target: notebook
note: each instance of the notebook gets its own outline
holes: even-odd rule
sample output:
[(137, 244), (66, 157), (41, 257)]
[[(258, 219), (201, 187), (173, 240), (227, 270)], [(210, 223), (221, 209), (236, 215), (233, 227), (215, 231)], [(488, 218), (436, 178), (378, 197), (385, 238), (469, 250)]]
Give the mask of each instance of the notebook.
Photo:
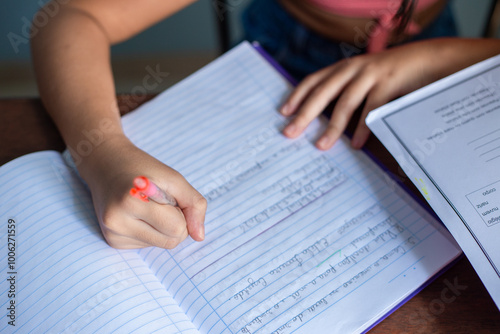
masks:
[(276, 111), (292, 88), (288, 80), (248, 43), (243, 43), (123, 118), (123, 128), (136, 145), (180, 172), (208, 201), (205, 241), (199, 243), (188, 238), (172, 251), (153, 247), (137, 250), (117, 250), (108, 246), (101, 235), (88, 190), (59, 152), (49, 151), (33, 153), (10, 162), (0, 168), (1, 265), (5, 277), (0, 286), (2, 317), (0, 332), (169, 333), (358, 333), (368, 330), (411, 296), (462, 253), (443, 225), (425, 210), (363, 152), (352, 150), (344, 137), (328, 152), (318, 151), (312, 144), (326, 124), (321, 120), (315, 121), (300, 138), (290, 140), (280, 134), (287, 120)]

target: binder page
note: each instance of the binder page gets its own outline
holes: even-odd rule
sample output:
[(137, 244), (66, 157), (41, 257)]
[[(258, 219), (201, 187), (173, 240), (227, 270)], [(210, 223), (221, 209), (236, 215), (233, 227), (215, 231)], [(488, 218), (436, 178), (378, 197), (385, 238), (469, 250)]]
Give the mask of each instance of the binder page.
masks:
[(497, 305), (500, 306), (500, 245), (498, 241), (500, 230), (500, 98), (498, 86), (500, 78), (500, 56), (475, 65), (422, 89), (371, 114), (372, 129), (396, 158), (405, 171), (422, 190), (427, 199), (456, 239), (473, 265)]
[(45, 151), (24, 156), (0, 167), (0, 219), (2, 226), (0, 233), (0, 260), (3, 278), (0, 284), (1, 333), (18, 333), (38, 332), (42, 333), (146, 332), (151, 333), (158, 330), (164, 333), (198, 333), (184, 313), (135, 251), (119, 251), (108, 246), (101, 233), (94, 212), (90, 195), (73, 171), (65, 165), (60, 154), (54, 151)]
[(202, 333), (310, 333), (314, 330), (320, 333), (348, 333), (364, 331), (407, 297), (461, 252), (445, 230), (361, 152), (352, 151), (344, 139), (328, 152), (317, 151), (312, 142), (321, 129), (318, 121), (307, 134), (295, 140), (284, 138), (280, 132), (286, 121), (276, 110), (290, 91), (290, 85), (246, 42), (125, 118), (123, 124), (129, 136), (137, 145), (182, 173), (208, 200), (205, 242), (186, 240), (171, 252), (150, 247), (139, 252)]

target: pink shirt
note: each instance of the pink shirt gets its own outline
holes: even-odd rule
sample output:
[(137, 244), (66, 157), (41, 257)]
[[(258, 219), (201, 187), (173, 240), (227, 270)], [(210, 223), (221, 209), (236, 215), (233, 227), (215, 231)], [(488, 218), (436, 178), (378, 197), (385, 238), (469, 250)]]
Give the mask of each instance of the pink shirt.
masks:
[[(378, 52), (386, 48), (390, 34), (397, 24), (393, 19), (401, 4), (401, 0), (310, 0), (308, 1), (325, 10), (337, 15), (354, 17), (369, 18), (376, 18), (378, 23), (371, 32), (368, 43), (367, 50), (370, 53)], [(435, 0), (416, 0), (415, 12), (425, 9), (437, 1)], [(406, 28), (405, 32), (409, 34), (416, 34), (420, 32), (420, 27), (411, 20)]]

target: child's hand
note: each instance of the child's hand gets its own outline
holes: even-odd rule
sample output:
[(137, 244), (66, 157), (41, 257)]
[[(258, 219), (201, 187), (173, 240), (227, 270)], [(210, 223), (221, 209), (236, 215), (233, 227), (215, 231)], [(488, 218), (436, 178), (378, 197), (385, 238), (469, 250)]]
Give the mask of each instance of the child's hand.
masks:
[[(204, 239), (204, 220), (207, 203), (203, 196), (199, 193), (177, 172), (139, 149), (124, 137), (117, 137), (104, 142), (95, 149), (85, 162), (85, 166), (79, 166), (80, 172), (90, 188), (96, 213), (99, 221), (102, 232), (109, 245), (116, 248), (139, 248), (153, 246), (170, 249), (175, 247), (189, 235), (195, 240), (200, 241)], [(140, 175), (145, 175), (158, 186), (170, 194), (176, 199), (178, 206), (156, 204), (154, 201), (144, 202), (135, 197), (131, 196), (129, 192), (133, 185), (134, 178)]]
[(363, 146), (369, 136), (370, 132), (364, 121), (368, 112), (396, 98), (412, 91), (432, 81), (424, 64), (431, 59), (435, 59), (436, 55), (430, 58), (428, 48), (408, 44), (379, 53), (359, 56), (344, 60), (310, 75), (302, 81), (290, 96), (281, 109), (281, 113), (286, 116), (295, 114), (295, 118), (290, 122), (284, 130), (284, 134), (288, 137), (294, 138), (301, 134), (313, 119), (317, 117), (332, 100), (338, 98), (327, 128), (315, 145), (320, 149), (326, 150), (332, 147), (344, 131), (353, 113), (362, 103), (366, 98), (366, 103), (362, 111), (361, 117), (352, 139), (352, 146), (356, 148)]

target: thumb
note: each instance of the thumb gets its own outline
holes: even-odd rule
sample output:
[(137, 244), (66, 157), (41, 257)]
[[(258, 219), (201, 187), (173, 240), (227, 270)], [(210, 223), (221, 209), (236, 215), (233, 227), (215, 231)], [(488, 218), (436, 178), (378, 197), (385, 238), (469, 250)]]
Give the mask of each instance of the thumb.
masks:
[(203, 241), (205, 236), (204, 224), (207, 205), (206, 199), (181, 176), (171, 187), (171, 191), (184, 215), (189, 235), (196, 241)]
[(205, 237), (205, 229), (204, 225), (205, 215), (207, 207), (207, 203), (206, 199), (193, 188), (194, 192), (195, 192), (192, 196), (191, 204), (185, 207), (181, 206), (179, 201), (179, 205), (183, 212), (185, 217), (188, 231), (189, 235), (196, 241), (203, 241)]

